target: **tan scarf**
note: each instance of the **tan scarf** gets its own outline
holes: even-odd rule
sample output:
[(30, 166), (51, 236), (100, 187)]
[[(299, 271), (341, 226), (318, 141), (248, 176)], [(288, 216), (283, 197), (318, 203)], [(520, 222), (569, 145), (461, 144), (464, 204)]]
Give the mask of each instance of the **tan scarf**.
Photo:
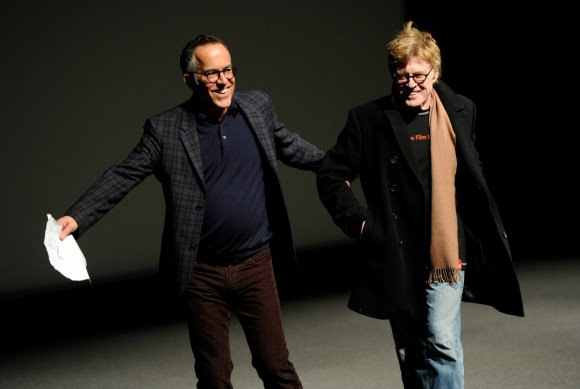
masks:
[(433, 90), (431, 99), (429, 123), (430, 127), (431, 173), (431, 231), (430, 254), (431, 268), (427, 283), (441, 283), (446, 282), (455, 283), (460, 280), (459, 265), (458, 228), (455, 193), (455, 178), (457, 167), (455, 144), (456, 140), (449, 118), (437, 93)]

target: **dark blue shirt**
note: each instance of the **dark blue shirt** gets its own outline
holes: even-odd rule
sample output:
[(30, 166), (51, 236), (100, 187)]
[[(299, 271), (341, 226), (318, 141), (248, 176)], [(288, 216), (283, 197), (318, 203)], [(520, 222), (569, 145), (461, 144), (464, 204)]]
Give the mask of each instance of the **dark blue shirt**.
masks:
[(221, 123), (201, 113), (195, 113), (196, 123), (202, 154), (206, 192), (206, 207), (198, 256), (202, 261), (211, 259), (232, 260), (249, 257), (267, 247), (271, 234), (267, 216), (264, 177), (261, 154), (255, 137), (242, 113), (236, 106), (232, 105)]

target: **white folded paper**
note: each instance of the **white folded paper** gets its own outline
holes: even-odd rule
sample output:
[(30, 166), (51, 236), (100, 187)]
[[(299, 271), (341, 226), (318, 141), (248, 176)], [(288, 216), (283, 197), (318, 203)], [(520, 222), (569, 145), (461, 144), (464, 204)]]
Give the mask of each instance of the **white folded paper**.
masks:
[(90, 280), (86, 267), (87, 265), (86, 260), (76, 241), (72, 235), (67, 236), (62, 242), (58, 237), (62, 229), (61, 225), (49, 214), (46, 215), (48, 219), (45, 232), (44, 244), (47, 250), (50, 262), (54, 268), (66, 277), (74, 281)]

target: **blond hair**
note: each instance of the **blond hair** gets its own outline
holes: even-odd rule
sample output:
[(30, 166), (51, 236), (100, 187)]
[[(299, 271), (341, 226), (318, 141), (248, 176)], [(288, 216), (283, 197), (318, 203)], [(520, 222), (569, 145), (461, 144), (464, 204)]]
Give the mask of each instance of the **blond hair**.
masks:
[(392, 41), (387, 44), (389, 69), (393, 75), (397, 70), (405, 67), (410, 60), (414, 57), (424, 60), (430, 63), (440, 78), (442, 72), (441, 65), (441, 57), (440, 50), (434, 38), (429, 32), (421, 31), (413, 26), (413, 22), (409, 21), (404, 24), (403, 28)]

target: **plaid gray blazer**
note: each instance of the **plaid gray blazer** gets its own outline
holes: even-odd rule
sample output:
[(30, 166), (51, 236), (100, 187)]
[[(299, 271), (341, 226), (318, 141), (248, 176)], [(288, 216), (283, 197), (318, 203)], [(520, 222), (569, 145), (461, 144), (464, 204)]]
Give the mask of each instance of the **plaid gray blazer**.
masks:
[[(188, 101), (177, 107), (152, 117), (145, 122), (143, 134), (139, 142), (123, 162), (106, 170), (95, 183), (66, 213), (75, 219), (80, 226), (74, 235), (80, 236), (117, 204), (128, 192), (153, 173), (162, 185), (166, 205), (166, 211), (160, 261), (160, 278), (167, 283), (174, 295), (179, 295), (189, 283), (194, 270), (206, 202), (201, 152), (197, 134), (192, 103)], [(315, 171), (324, 155), (322, 151), (290, 131), (278, 120), (270, 99), (266, 94), (260, 91), (235, 92), (234, 98), (255, 134), (264, 157), (268, 211), (273, 237), (270, 245), (274, 261), (287, 260), (295, 261), (295, 257), (289, 222), (278, 176), (277, 160), (299, 169)]]

